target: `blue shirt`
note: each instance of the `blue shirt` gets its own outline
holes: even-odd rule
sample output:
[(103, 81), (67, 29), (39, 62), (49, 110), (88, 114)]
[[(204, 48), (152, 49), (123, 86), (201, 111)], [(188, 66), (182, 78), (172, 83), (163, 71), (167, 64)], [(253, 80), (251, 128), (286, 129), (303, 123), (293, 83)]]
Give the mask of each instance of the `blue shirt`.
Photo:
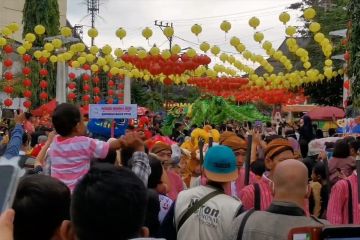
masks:
[(7, 145), (6, 152), (5, 150), (4, 156), (6, 159), (10, 159), (14, 157), (19, 155), (19, 153), (22, 143), (22, 138), (24, 131), (24, 130), (21, 124), (16, 124), (16, 125), (11, 134), (11, 138), (8, 144)]

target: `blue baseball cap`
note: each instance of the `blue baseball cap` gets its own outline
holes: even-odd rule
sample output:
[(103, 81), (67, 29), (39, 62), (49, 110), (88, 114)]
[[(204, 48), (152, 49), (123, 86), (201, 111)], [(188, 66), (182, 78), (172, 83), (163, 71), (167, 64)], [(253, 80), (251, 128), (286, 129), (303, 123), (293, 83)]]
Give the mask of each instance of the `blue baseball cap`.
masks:
[(210, 147), (205, 156), (204, 167), (205, 174), (208, 179), (217, 182), (226, 182), (235, 181), (238, 177), (238, 173), (236, 157), (233, 152), (232, 149), (226, 146), (219, 145), (219, 146)]

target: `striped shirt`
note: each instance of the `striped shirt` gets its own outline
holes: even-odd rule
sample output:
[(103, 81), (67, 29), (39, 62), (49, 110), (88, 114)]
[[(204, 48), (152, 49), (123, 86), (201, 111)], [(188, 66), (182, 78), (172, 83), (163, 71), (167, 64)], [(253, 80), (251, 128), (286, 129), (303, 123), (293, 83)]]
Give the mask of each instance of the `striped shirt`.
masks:
[[(327, 211), (327, 217), (328, 221), (332, 224), (348, 224), (349, 216), (348, 206), (349, 196), (348, 185), (346, 180), (340, 180), (332, 187), (329, 201)], [(352, 190), (353, 214), (353, 220), (354, 220), (353, 224), (360, 224), (360, 205), (358, 202), (358, 189), (357, 176), (355, 172), (347, 178), (350, 182)]]
[[(272, 194), (271, 185), (271, 180), (267, 177), (264, 174), (261, 179), (258, 182), (260, 190), (260, 210), (267, 210), (271, 203), (273, 198)], [(239, 196), (242, 202), (245, 209), (249, 210), (254, 208), (255, 194), (254, 185), (252, 184), (243, 188), (240, 192)]]
[(72, 192), (75, 187), (77, 183), (88, 171), (90, 167), (90, 163), (91, 159), (100, 158), (105, 158), (108, 152), (109, 148), (109, 144), (105, 142), (90, 138), (82, 136), (78, 136), (67, 139), (64, 139), (60, 136), (56, 136), (53, 141), (51, 145), (48, 153), (51, 160), (51, 176), (60, 180), (66, 184)]

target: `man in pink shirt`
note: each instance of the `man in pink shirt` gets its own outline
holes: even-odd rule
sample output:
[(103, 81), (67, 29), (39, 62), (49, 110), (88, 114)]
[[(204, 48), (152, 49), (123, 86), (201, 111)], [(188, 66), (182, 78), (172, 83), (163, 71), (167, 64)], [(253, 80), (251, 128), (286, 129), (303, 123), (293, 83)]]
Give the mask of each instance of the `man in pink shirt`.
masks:
[(248, 210), (254, 208), (257, 210), (266, 210), (270, 205), (273, 198), (272, 193), (272, 178), (277, 164), (285, 160), (292, 159), (294, 158), (294, 152), (290, 142), (286, 139), (278, 138), (273, 140), (266, 146), (265, 153), (265, 165), (269, 172), (264, 173), (261, 179), (257, 183), (244, 187), (240, 192), (240, 198), (242, 202), (245, 209)]
[(360, 205), (358, 201), (358, 189), (357, 174), (358, 174), (355, 170), (350, 176), (345, 179), (339, 181), (332, 187), (329, 201), (327, 211), (327, 217), (328, 221), (332, 224), (360, 224)]

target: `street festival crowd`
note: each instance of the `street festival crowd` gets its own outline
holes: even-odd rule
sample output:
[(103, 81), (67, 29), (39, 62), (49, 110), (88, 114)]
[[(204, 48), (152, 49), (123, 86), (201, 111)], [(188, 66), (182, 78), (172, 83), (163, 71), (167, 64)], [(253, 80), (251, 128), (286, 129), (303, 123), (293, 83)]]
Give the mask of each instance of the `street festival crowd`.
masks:
[[(162, 120), (148, 113), (143, 117), (141, 127), (128, 126), (125, 135), (118, 139), (112, 138), (105, 142), (87, 136), (86, 120), (77, 106), (65, 103), (57, 106), (52, 115), (51, 123), (52, 129), (34, 125), (34, 120), (30, 113), (16, 115), (13, 123), (9, 121), (4, 125), (0, 149), (2, 155), (0, 164), (12, 164), (21, 168), (21, 177), (12, 207), (1, 214), (0, 221), (0, 240), (19, 239), (77, 239), (81, 240), (100, 239), (272, 239), (288, 239), (289, 230), (297, 227), (348, 224), (360, 224), (360, 210), (358, 202), (358, 187), (355, 159), (360, 146), (360, 139), (353, 136), (334, 137), (334, 128), (324, 133), (314, 125), (308, 116), (304, 115), (296, 125), (285, 124), (279, 125), (267, 123), (261, 128), (253, 128), (250, 123), (227, 122), (222, 125), (189, 126), (187, 120), (177, 123), (170, 138), (161, 135), (159, 128)], [(333, 140), (321, 145), (318, 140), (325, 137)]]

